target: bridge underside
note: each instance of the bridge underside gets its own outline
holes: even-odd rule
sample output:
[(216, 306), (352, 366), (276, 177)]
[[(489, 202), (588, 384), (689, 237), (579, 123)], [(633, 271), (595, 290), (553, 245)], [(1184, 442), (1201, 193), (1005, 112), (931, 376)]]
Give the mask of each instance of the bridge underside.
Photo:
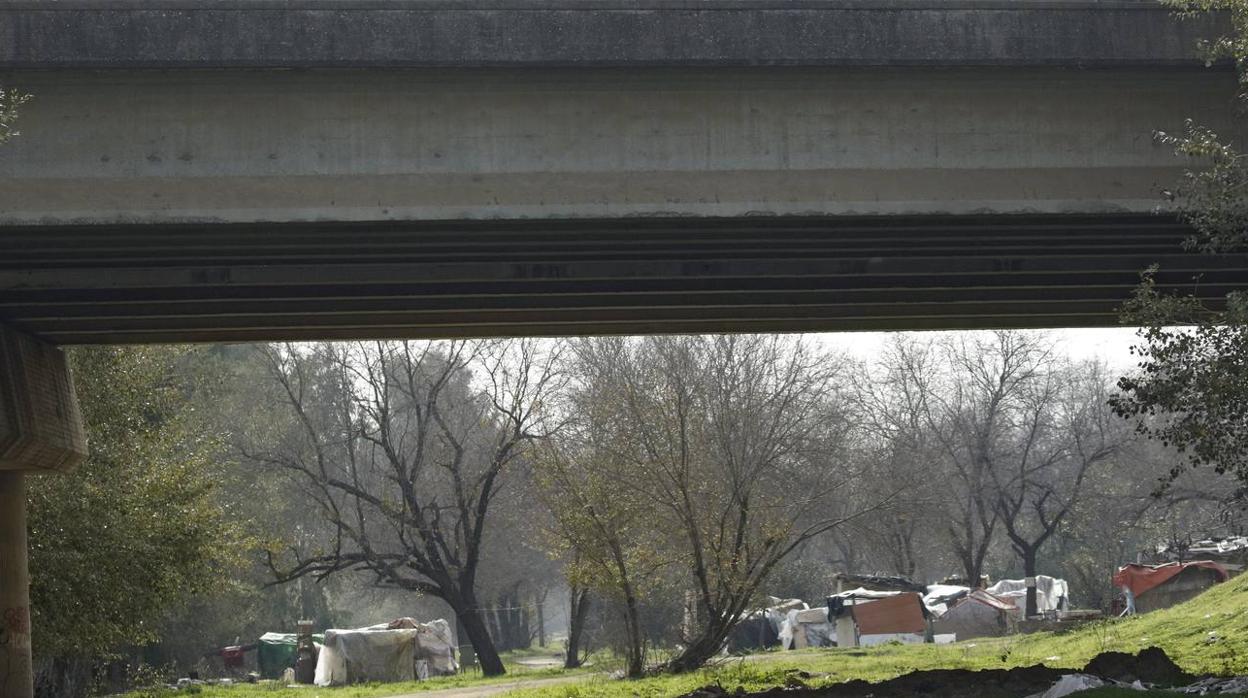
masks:
[(1211, 302), (1248, 280), (1248, 256), (1214, 257), (1185, 253), (1180, 245), (1188, 230), (1170, 218), (1144, 215), (1012, 216), (665, 218), (541, 221), (488, 221), (8, 227), (0, 232), (9, 254), (0, 264), (0, 319), (57, 344), (283, 340), (382, 337), (433, 337), (744, 331), (809, 331), (1104, 326), (1117, 324), (1117, 311), (1149, 264), (1160, 263), (1162, 285), (1196, 292)]

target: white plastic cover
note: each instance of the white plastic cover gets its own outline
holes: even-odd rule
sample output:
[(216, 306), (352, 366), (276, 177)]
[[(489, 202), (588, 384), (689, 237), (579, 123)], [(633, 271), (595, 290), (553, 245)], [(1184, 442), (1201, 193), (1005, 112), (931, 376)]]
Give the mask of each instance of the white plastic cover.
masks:
[(948, 611), (952, 599), (966, 595), (970, 590), (968, 586), (954, 585), (934, 584), (926, 587), (923, 602), (928, 611), (935, 617), (939, 617)]
[[(1060, 610), (1065, 608), (1069, 592), (1068, 585), (1065, 580), (1039, 574), (1036, 578), (1037, 600), (1037, 611), (1042, 613)], [(1023, 599), (1026, 595), (1025, 580), (1001, 580), (985, 590), (998, 597), (1008, 599)], [(1019, 601), (1015, 601), (1019, 613), (1023, 613), (1025, 604)]]
[(1061, 676), (1057, 682), (1047, 690), (1041, 693), (1033, 694), (1027, 698), (1063, 698), (1071, 694), (1107, 685), (1105, 681), (1099, 677), (1083, 674), (1071, 674)]
[(437, 675), (454, 674), (458, 669), (454, 656), (454, 642), (448, 622), (441, 619), (428, 623), (419, 623), (411, 619), (400, 619), (391, 623), (350, 630), (338, 629), (327, 630), (319, 653), (314, 683), (319, 686), (340, 685), (364, 681), (393, 682), (414, 680), (418, 677), (417, 660), (423, 661), (428, 674)]
[(314, 684), (321, 686), (337, 685), (368, 681), (386, 682), (413, 681), (415, 677), (415, 655), (417, 631), (413, 629), (387, 629), (368, 628), (353, 630), (326, 630), (324, 646), (318, 656), (317, 670)]
[(872, 600), (891, 597), (904, 593), (900, 591), (883, 591), (871, 590), (861, 587), (855, 589), (846, 591), (831, 595), (833, 597), (838, 597), (849, 600), (858, 599), (868, 599)]

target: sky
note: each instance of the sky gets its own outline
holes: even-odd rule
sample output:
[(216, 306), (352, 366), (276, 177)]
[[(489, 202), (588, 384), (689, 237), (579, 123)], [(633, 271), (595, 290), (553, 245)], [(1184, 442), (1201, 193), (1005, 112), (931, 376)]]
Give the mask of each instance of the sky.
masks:
[[(1072, 329), (1048, 330), (1044, 331), (1057, 342), (1059, 347), (1075, 360), (1098, 358), (1104, 360), (1109, 368), (1125, 372), (1132, 368), (1136, 362), (1129, 352), (1130, 346), (1136, 342), (1135, 328), (1118, 328)], [(855, 332), (851, 333), (828, 333), (814, 336), (831, 348), (842, 350), (859, 359), (869, 361), (878, 354), (893, 333), (881, 332)], [(916, 332), (911, 334), (922, 336), (935, 333)]]

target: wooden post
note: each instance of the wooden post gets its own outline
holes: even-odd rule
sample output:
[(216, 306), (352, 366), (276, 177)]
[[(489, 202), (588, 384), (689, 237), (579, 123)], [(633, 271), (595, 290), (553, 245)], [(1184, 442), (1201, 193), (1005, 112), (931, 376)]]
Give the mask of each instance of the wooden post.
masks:
[(28, 335), (0, 325), (0, 698), (33, 698), (33, 687), (25, 483), (25, 471), (69, 471), (86, 457), (85, 433), (64, 353)]

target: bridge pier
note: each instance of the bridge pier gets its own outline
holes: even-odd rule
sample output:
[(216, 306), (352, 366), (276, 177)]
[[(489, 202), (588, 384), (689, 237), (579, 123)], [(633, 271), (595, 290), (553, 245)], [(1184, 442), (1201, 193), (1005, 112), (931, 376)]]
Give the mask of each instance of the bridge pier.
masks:
[(71, 470), (86, 457), (85, 433), (65, 355), (58, 349), (24, 333), (0, 326), (0, 698), (31, 698), (33, 691), (26, 500), (26, 475), (31, 472)]
[(33, 694), (33, 679), (30, 637), (28, 559), (26, 525), (25, 476), (22, 471), (0, 471), (0, 698), (30, 698)]

